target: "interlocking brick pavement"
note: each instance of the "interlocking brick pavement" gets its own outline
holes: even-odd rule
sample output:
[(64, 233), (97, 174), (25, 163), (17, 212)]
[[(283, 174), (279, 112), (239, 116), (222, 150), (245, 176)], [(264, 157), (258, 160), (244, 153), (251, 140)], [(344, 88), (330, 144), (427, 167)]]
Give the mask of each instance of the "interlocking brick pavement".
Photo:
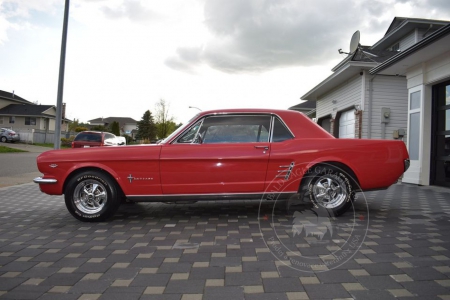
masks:
[[(361, 249), (344, 264), (330, 270), (318, 270), (309, 273), (300, 271), (277, 259), (270, 251), (262, 239), (261, 230), (268, 230), (271, 222), (283, 224), (293, 222), (277, 207), (275, 217), (267, 222), (259, 217), (272, 214), (273, 202), (264, 202), (258, 215), (259, 201), (240, 201), (200, 202), (193, 204), (175, 204), (147, 203), (123, 205), (110, 221), (99, 223), (82, 223), (73, 218), (67, 211), (62, 197), (48, 196), (41, 193), (36, 185), (27, 184), (0, 189), (0, 299), (252, 299), (335, 299), (339, 298), (370, 299), (405, 299), (413, 297), (421, 299), (450, 299), (450, 189), (397, 184), (387, 190), (366, 193), (370, 214), (368, 230)], [(329, 254), (335, 245), (322, 243), (315, 237), (296, 237), (295, 243), (287, 230), (279, 235), (280, 241), (293, 248), (291, 255)], [(358, 199), (355, 205), (356, 209), (363, 209), (364, 203)], [(338, 237), (343, 238), (349, 234), (337, 228)]]

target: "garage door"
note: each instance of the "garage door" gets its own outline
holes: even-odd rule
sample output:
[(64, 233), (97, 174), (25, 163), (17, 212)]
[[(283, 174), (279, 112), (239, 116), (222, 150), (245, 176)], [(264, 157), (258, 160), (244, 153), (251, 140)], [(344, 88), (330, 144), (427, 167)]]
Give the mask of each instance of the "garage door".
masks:
[(350, 111), (343, 112), (339, 120), (339, 138), (355, 138), (355, 115), (353, 110), (348, 110)]

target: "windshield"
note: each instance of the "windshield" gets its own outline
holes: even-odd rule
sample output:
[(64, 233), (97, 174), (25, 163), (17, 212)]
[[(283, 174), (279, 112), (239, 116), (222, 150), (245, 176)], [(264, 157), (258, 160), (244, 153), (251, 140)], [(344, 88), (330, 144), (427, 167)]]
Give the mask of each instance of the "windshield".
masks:
[(172, 133), (167, 137), (161, 141), (159, 142), (162, 144), (166, 143), (170, 140), (180, 132), (185, 129), (187, 125), (191, 123), (191, 121), (192, 121), (198, 117), (200, 113), (198, 113), (193, 117), (185, 124), (181, 126)]

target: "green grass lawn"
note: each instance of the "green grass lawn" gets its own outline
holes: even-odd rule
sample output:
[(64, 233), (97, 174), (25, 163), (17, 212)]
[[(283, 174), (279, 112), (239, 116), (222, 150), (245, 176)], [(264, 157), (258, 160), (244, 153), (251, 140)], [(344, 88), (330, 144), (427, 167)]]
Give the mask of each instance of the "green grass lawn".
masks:
[(27, 151), (16, 149), (11, 148), (3, 146), (0, 146), (0, 153), (5, 153), (20, 152), (29, 152)]

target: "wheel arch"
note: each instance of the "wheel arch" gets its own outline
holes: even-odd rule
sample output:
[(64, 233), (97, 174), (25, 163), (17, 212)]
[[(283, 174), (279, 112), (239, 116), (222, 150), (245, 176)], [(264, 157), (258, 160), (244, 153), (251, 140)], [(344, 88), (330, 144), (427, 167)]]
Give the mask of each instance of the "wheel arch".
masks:
[[(314, 174), (314, 169), (320, 167), (334, 167), (342, 170), (347, 174), (349, 175), (351, 183), (352, 186), (355, 191), (360, 191), (360, 186), (358, 178), (354, 171), (347, 165), (341, 162), (335, 161), (322, 161), (313, 164), (309, 166), (305, 174)], [(304, 187), (311, 178), (311, 176), (303, 176), (299, 186), (299, 191)]]
[(111, 173), (104, 169), (99, 167), (89, 166), (85, 166), (87, 167), (82, 167), (72, 171), (66, 178), (63, 185), (62, 190), (63, 194), (65, 193), (67, 186), (68, 182), (74, 177), (86, 171), (96, 171), (101, 173), (110, 178), (116, 185), (117, 191), (119, 195), (124, 195), (123, 191), (118, 181), (117, 180)]

